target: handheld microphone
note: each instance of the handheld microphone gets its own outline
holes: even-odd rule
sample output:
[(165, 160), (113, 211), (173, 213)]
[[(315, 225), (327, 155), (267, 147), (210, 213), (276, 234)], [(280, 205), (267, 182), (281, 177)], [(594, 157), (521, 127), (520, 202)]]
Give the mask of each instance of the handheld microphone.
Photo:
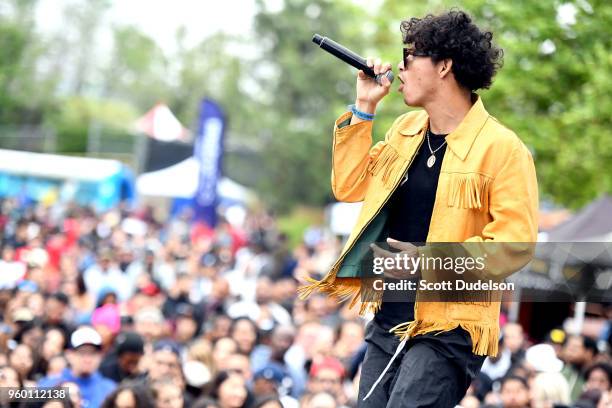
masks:
[(373, 70), (367, 64), (367, 60), (334, 41), (326, 37), (323, 37), (318, 34), (314, 34), (312, 41), (321, 48), (352, 66), (362, 71), (367, 75), (375, 79), (378, 84), (382, 85), (381, 81), (383, 77), (387, 77), (390, 83), (392, 83), (394, 79), (393, 72), (390, 70), (384, 73), (376, 75)]

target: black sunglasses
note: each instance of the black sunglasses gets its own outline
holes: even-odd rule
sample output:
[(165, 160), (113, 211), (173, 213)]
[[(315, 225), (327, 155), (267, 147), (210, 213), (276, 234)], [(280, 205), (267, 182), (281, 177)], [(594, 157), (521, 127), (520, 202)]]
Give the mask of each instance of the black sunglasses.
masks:
[(431, 55), (429, 53), (416, 51), (413, 49), (408, 48), (404, 47), (403, 50), (403, 64), (405, 69), (408, 65), (408, 58), (411, 54), (414, 57), (421, 57), (419, 56), (427, 57)]

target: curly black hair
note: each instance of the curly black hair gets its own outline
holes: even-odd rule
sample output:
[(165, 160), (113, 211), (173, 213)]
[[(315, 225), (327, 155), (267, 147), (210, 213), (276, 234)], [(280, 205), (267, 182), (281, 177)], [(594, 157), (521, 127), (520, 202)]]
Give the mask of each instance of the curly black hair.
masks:
[(435, 16), (430, 14), (421, 19), (413, 18), (401, 22), (400, 28), (403, 38), (403, 43), (418, 52), (427, 53), (435, 63), (448, 58), (452, 60), (452, 71), (457, 82), (462, 86), (472, 91), (479, 89), (486, 89), (491, 86), (493, 77), (503, 63), (503, 50), (493, 45), (492, 40), (493, 34), (489, 31), (482, 32), (472, 21), (469, 15), (462, 11), (453, 9), (443, 14)]

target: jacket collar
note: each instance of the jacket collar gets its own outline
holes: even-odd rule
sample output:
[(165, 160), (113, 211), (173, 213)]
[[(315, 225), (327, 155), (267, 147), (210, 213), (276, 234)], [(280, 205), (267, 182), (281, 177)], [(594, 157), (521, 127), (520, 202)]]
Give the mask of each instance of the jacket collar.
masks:
[[(474, 103), (464, 118), (455, 130), (446, 136), (446, 140), (449, 147), (461, 160), (465, 160), (476, 138), (489, 116), (480, 97), (474, 94), (476, 99)], [(427, 128), (429, 119), (427, 114), (424, 110), (419, 112), (418, 116), (403, 128), (399, 130), (400, 134), (407, 136), (413, 136), (421, 133)]]

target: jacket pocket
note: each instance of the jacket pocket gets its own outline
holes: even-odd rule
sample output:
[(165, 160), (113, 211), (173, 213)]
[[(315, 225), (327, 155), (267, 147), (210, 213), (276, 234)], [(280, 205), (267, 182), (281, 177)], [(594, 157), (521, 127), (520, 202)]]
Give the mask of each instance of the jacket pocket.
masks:
[(447, 206), (463, 209), (472, 209), (480, 211), (488, 211), (488, 206), (489, 188), (492, 178), (481, 173), (472, 172), (470, 173), (448, 173), (448, 199)]
[(378, 142), (370, 151), (370, 162), (366, 170), (373, 176), (381, 175), (380, 178), (384, 186), (388, 188), (392, 187), (393, 176), (398, 168), (401, 167), (402, 163), (401, 157), (393, 147), (386, 142)]

